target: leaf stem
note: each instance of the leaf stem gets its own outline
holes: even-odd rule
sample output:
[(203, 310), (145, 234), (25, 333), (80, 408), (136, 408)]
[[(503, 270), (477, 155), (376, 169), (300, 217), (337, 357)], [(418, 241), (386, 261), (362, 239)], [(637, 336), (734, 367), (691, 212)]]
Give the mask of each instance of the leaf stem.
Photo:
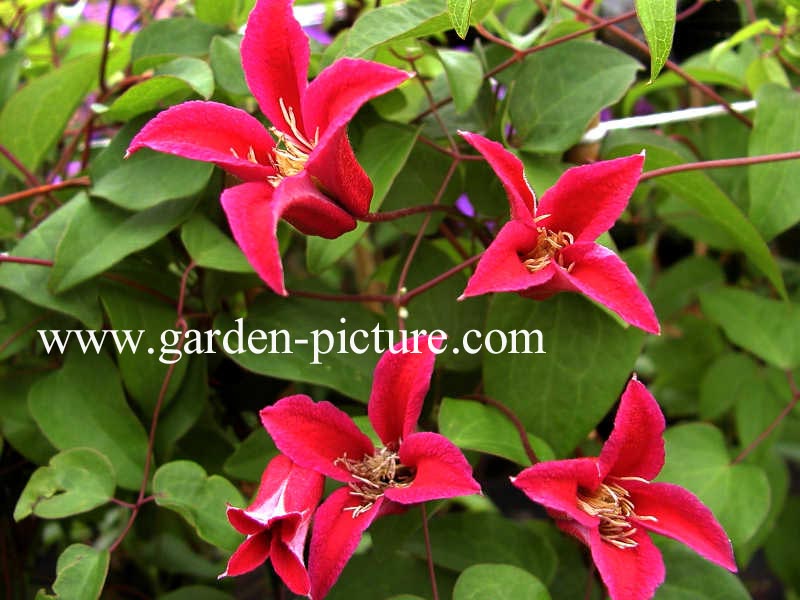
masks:
[(0, 197), (0, 205), (8, 204), (28, 198), (40, 195), (44, 195), (61, 189), (77, 187), (88, 187), (92, 184), (89, 178), (84, 176), (63, 181), (62, 182), (40, 185), (25, 190)]
[(4, 145), (0, 142), (0, 152), (25, 178), (29, 185), (37, 186), (41, 186), (41, 181)]
[(460, 397), (464, 399), (475, 401), (491, 406), (503, 413), (506, 417), (516, 428), (522, 445), (525, 452), (532, 465), (540, 462), (530, 443), (525, 426), (513, 411), (501, 402), (488, 396), (481, 394), (471, 394)]
[(800, 159), (800, 151), (791, 152), (726, 159), (693, 162), (656, 169), (644, 173), (640, 176), (639, 181), (645, 181), (653, 178), (682, 172), (715, 168), (725, 168)]
[(117, 0), (110, 0), (108, 4), (108, 10), (106, 19), (103, 46), (98, 76), (101, 93), (105, 95), (108, 91), (106, 79), (106, 70), (110, 48), (110, 39), (111, 35), (113, 14), (116, 6)]
[(428, 524), (428, 519), (426, 506), (424, 502), (420, 504), (422, 516), (422, 527), (426, 551), (426, 555), (433, 600), (439, 600), (438, 589), (435, 573), (435, 568), (432, 555), (432, 549)]

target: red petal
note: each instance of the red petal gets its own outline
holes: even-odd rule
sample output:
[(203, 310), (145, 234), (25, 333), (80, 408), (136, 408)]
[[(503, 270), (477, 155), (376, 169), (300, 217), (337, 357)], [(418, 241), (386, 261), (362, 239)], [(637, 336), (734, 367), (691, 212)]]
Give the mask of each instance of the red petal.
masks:
[(380, 497), (371, 508), (355, 517), (353, 511), (345, 510), (360, 505), (360, 498), (351, 497), (349, 488), (344, 487), (333, 492), (317, 511), (311, 540), (309, 558), (309, 572), (311, 579), (311, 597), (315, 600), (321, 600), (334, 584), (357, 547), (362, 534), (378, 516), (383, 501)]
[(271, 539), (271, 533), (265, 529), (262, 533), (248, 537), (237, 549), (228, 560), (226, 571), (218, 577), (233, 576), (237, 576), (249, 572), (253, 570), (262, 564), (269, 558)]
[(478, 134), (460, 131), (460, 135), (465, 139), (484, 156), (503, 184), (509, 199), (512, 219), (530, 223), (534, 215), (535, 198), (534, 194), (526, 180), (522, 163), (516, 156), (507, 150), (499, 143), (488, 139)]
[(599, 519), (589, 515), (577, 506), (577, 495), (579, 486), (588, 490), (595, 490), (601, 483), (596, 458), (581, 458), (576, 459), (542, 462), (527, 468), (512, 480), (513, 485), (519, 488), (532, 500), (548, 508), (562, 512), (584, 526), (596, 529)]
[(275, 571), (293, 593), (299, 595), (308, 595), (310, 588), (310, 579), (303, 562), (303, 549), (305, 541), (307, 526), (302, 530), (302, 536), (296, 535), (294, 539), (299, 543), (294, 544), (294, 547), (287, 545), (281, 537), (276, 534), (273, 538), (271, 548), (271, 560)]
[(621, 477), (638, 477), (648, 480), (655, 478), (663, 466), (665, 454), (663, 433), (665, 428), (665, 422), (663, 414), (655, 399), (641, 382), (633, 378), (628, 384), (622, 396), (612, 432), (602, 449), (598, 461), (602, 477), (610, 476)]
[(414, 75), (389, 66), (361, 59), (341, 58), (320, 72), (318, 76), (310, 83), (303, 98), (303, 117), (306, 128), (306, 137), (313, 141), (318, 127), (320, 144), (342, 129), (353, 118), (361, 106), (373, 98), (381, 95), (395, 88)]
[(346, 129), (342, 128), (323, 143), (319, 144), (310, 155), (305, 167), (306, 171), (319, 182), (326, 192), (330, 196), (349, 213), (357, 217), (361, 217), (368, 213), (373, 192), (372, 182), (357, 161), (347, 137)]
[[(162, 112), (144, 126), (131, 142), (127, 153), (132, 154), (143, 147), (200, 161), (212, 162), (243, 180), (262, 181), (274, 174), (269, 158), (274, 146), (273, 140), (258, 120), (242, 110), (214, 102), (190, 101), (172, 107)], [(252, 162), (247, 158), (253, 152), (258, 163)]]
[(351, 474), (342, 466), (335, 464), (338, 459), (343, 457), (358, 460), (365, 456), (373, 456), (375, 449), (369, 438), (361, 432), (349, 416), (328, 402), (315, 403), (309, 397), (302, 395), (295, 395), (280, 400), (275, 404), (261, 410), (260, 415), (263, 424), (280, 450), (299, 465), (340, 481), (348, 482), (353, 480)]
[[(371, 393), (368, 405), (369, 418), (377, 434), (387, 447), (397, 448), (400, 441), (415, 431), (425, 398), (428, 391), (436, 357), (428, 345), (431, 341), (435, 348), (441, 348), (442, 338), (429, 340), (428, 336), (423, 336), (413, 340), (407, 340), (406, 351), (400, 352), (404, 347), (403, 342), (396, 344), (392, 350), (384, 353), (375, 368)], [(418, 353), (413, 352), (415, 347), (419, 349)]]
[(687, 490), (674, 484), (662, 483), (643, 484), (638, 482), (624, 482), (625, 487), (630, 491), (637, 515), (657, 517), (657, 522), (646, 520), (637, 522), (642, 526), (654, 532), (668, 536), (685, 544), (707, 559), (733, 572), (737, 571), (730, 541), (727, 535), (710, 510), (695, 496)]
[(284, 106), (293, 109), (299, 131), (303, 131), (301, 114), (302, 98), (307, 86), (307, 76), (310, 52), (308, 40), (294, 16), (291, 1), (283, 0), (259, 0), (249, 16), (241, 48), (243, 67), (248, 86), (258, 102), (262, 111), (276, 128), (290, 134), (291, 128), (284, 118), (279, 100), (283, 98)]
[(602, 540), (597, 530), (590, 532), (590, 545), (592, 557), (600, 575), (608, 590), (611, 600), (649, 600), (653, 596), (656, 589), (664, 581), (665, 569), (661, 555), (645, 531), (641, 529), (630, 538), (638, 543), (637, 547), (622, 549)]
[(555, 272), (553, 266), (548, 266), (535, 273), (530, 273), (522, 263), (521, 256), (528, 252), (537, 240), (537, 234), (534, 228), (516, 220), (512, 220), (503, 227), (479, 260), (475, 273), (471, 277), (461, 299), (492, 292), (521, 291), (544, 284), (550, 280)]
[(407, 487), (388, 488), (385, 493), (388, 499), (403, 504), (412, 504), (479, 493), (482, 489), (472, 476), (472, 469), (461, 451), (445, 437), (435, 433), (423, 432), (413, 434), (404, 440), (399, 450), (399, 457), (402, 464), (415, 470), (414, 481)]
[(279, 246), (276, 233), (278, 220), (283, 217), (304, 233), (334, 238), (355, 227), (355, 221), (314, 187), (304, 174), (283, 180), (276, 190), (268, 183), (248, 183), (224, 190), (221, 199), (234, 237), (248, 259), (262, 279), (278, 294), (286, 295)]
[(610, 250), (599, 245), (588, 243), (579, 243), (566, 248), (561, 255), (564, 264), (575, 263), (571, 271), (558, 267), (553, 283), (556, 288), (564, 290), (570, 289), (582, 293), (618, 314), (623, 320), (649, 333), (660, 334), (660, 326), (651, 303), (641, 290), (635, 277), (621, 259)]
[(601, 234), (611, 228), (626, 206), (638, 182), (644, 158), (641, 154), (572, 168), (566, 171), (552, 188), (545, 193), (538, 206), (537, 215), (551, 215), (543, 224), (553, 231), (563, 231), (571, 233), (577, 241), (593, 241)]

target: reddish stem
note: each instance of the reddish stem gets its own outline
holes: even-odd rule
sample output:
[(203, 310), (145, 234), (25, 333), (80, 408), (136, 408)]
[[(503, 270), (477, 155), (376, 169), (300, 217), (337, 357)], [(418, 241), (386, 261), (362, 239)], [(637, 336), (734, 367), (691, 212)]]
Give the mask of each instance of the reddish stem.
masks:
[(640, 182), (653, 178), (686, 171), (701, 170), (711, 168), (725, 168), (742, 166), (772, 162), (800, 159), (800, 151), (728, 159), (724, 159), (686, 163), (652, 170), (642, 174), (639, 179)]
[(426, 553), (427, 562), (432, 591), (433, 600), (439, 600), (438, 589), (435, 573), (435, 568), (432, 555), (432, 548), (430, 538), (430, 534), (428, 526), (428, 519), (426, 505), (424, 502), (420, 504), (422, 516), (422, 524)]
[(24, 176), (29, 185), (36, 186), (41, 185), (41, 181), (37, 178), (35, 174), (30, 171), (6, 146), (0, 143), (0, 153)]
[(44, 185), (40, 185), (32, 188), (0, 197), (0, 205), (8, 204), (28, 198), (40, 195), (44, 195), (57, 190), (61, 189), (77, 187), (88, 187), (92, 184), (88, 177), (77, 177), (79, 178), (70, 179), (57, 183), (52, 183)]
[(462, 396), (463, 399), (475, 401), (494, 407), (504, 414), (515, 427), (517, 430), (520, 440), (525, 451), (526, 455), (532, 464), (536, 464), (539, 460), (530, 443), (526, 429), (524, 425), (512, 410), (500, 402), (490, 397), (480, 394), (473, 394), (471, 395)]
[(106, 19), (103, 46), (98, 76), (101, 93), (105, 95), (108, 91), (106, 79), (106, 70), (110, 48), (110, 39), (111, 35), (113, 14), (115, 9), (117, 0), (110, 0), (108, 4), (108, 10)]
[(360, 218), (361, 221), (374, 223), (391, 221), (421, 213), (427, 213), (436, 211), (440, 211), (460, 214), (456, 207), (434, 204), (430, 205), (422, 205), (401, 209), (379, 213), (370, 213)]

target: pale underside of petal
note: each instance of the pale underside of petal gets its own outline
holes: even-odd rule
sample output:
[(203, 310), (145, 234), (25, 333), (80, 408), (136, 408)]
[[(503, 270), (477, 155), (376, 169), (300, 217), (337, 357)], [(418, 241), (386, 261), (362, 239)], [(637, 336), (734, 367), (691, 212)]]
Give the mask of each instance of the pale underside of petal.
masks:
[(144, 147), (158, 151), (200, 161), (211, 162), (245, 181), (264, 181), (274, 173), (269, 157), (274, 146), (274, 141), (260, 122), (245, 111), (216, 102), (190, 101), (172, 107), (162, 112), (146, 124), (132, 140), (128, 150), (131, 154)]
[(631, 156), (572, 168), (566, 171), (551, 189), (545, 193), (539, 203), (537, 215), (551, 215), (546, 222), (548, 228), (554, 231), (565, 231), (571, 233), (578, 242), (592, 242), (601, 234), (611, 228), (625, 208), (638, 182), (644, 160), (642, 155)]
[(611, 600), (649, 600), (664, 580), (665, 568), (661, 554), (643, 529), (640, 529), (630, 538), (639, 545), (632, 548), (619, 548), (603, 540), (596, 529), (589, 533), (592, 558), (604, 583), (608, 589)]
[(348, 415), (328, 402), (314, 402), (307, 396), (297, 395), (281, 399), (276, 404), (262, 409), (260, 413), (262, 422), (279, 449), (296, 463), (304, 467), (343, 482), (353, 481), (351, 474), (337, 459), (346, 458), (357, 461), (374, 454), (374, 446), (367, 436), (362, 433)]

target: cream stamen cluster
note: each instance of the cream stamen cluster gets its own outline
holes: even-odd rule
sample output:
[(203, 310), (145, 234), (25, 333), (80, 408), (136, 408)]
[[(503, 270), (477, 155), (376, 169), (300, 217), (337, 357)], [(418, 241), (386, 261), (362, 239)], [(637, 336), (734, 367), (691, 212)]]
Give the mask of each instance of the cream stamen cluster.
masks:
[(570, 273), (575, 263), (565, 265), (560, 252), (568, 246), (574, 243), (574, 237), (571, 233), (562, 231), (554, 232), (544, 227), (537, 227), (537, 239), (535, 247), (530, 251), (521, 257), (523, 264), (529, 272), (534, 273), (539, 271), (547, 266), (553, 259)]
[[(621, 549), (638, 547), (638, 543), (631, 538), (638, 530), (630, 521), (631, 517), (640, 521), (658, 521), (655, 517), (637, 515), (628, 490), (616, 483), (603, 483), (595, 490), (590, 492), (579, 488), (577, 502), (579, 507), (589, 515), (596, 516), (600, 519), (599, 532), (601, 537), (609, 543)], [(639, 478), (631, 477), (619, 479), (627, 479), (648, 482)]]
[(349, 483), (350, 495), (362, 498), (362, 503), (354, 507), (349, 507), (345, 509), (353, 512), (353, 519), (371, 509), (376, 501), (384, 495), (386, 489), (394, 487), (407, 487), (412, 483), (414, 474), (410, 468), (399, 463), (399, 457), (397, 453), (385, 447), (381, 447), (372, 455), (366, 455), (360, 460), (353, 460), (346, 456), (338, 458), (333, 464), (342, 465), (352, 474), (355, 481)]
[(279, 102), (283, 116), (291, 131), (291, 135), (281, 132), (273, 126), (269, 129), (276, 137), (276, 145), (270, 160), (276, 171), (275, 175), (268, 177), (268, 182), (276, 188), (282, 179), (297, 174), (303, 170), (310, 154), (319, 141), (319, 129), (317, 127), (313, 141), (308, 140), (298, 127), (292, 106), (287, 108), (281, 97)]

